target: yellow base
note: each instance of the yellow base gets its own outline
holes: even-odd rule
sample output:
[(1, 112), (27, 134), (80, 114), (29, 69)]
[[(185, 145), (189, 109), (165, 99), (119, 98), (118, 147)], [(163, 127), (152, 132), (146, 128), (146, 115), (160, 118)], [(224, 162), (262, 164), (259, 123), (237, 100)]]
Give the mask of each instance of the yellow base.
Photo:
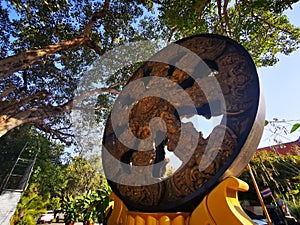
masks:
[(122, 201), (112, 192), (111, 198), (114, 200), (114, 208), (108, 222), (108, 225), (251, 225), (255, 224), (247, 215), (243, 210), (238, 201), (238, 191), (247, 191), (249, 187), (247, 183), (234, 177), (229, 177), (223, 181), (207, 195), (192, 213), (181, 212), (175, 213), (159, 213), (137, 212), (129, 211)]

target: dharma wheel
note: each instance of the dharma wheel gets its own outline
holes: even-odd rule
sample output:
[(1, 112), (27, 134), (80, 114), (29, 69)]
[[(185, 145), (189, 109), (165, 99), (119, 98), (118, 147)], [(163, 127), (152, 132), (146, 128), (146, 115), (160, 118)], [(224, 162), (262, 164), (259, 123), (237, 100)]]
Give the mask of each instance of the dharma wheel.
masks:
[[(114, 193), (122, 200), (129, 210), (164, 212), (191, 212), (212, 189), (224, 179), (230, 176), (238, 176), (249, 162), (257, 147), (263, 131), (264, 118), (259, 81), (255, 65), (247, 51), (240, 45), (234, 41), (224, 36), (209, 34), (202, 34), (182, 39), (169, 45), (154, 55), (140, 66), (132, 76), (115, 102), (105, 128), (102, 157), (105, 174)], [(214, 118), (219, 118), (219, 123), (212, 127), (211, 132), (206, 137), (202, 133), (206, 126), (196, 122), (199, 118), (207, 120)], [(177, 158), (178, 167), (173, 171), (167, 170), (173, 158)]]

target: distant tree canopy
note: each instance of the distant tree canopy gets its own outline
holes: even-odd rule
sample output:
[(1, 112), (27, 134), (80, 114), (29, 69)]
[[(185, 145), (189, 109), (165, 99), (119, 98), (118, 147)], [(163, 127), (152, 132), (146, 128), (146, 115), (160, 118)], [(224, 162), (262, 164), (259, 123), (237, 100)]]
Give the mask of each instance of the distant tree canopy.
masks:
[[(231, 1), (227, 0), (183, 1), (156, 0), (116, 1), (56, 0), (33, 1), (19, 0), (1, 1), (0, 10), (0, 81), (0, 137), (12, 129), (23, 124), (32, 124), (49, 135), (69, 144), (73, 141), (74, 135), (68, 115), (72, 107), (75, 90), (84, 73), (94, 61), (110, 50), (118, 46), (140, 40), (153, 40), (159, 38), (170, 41), (193, 34), (208, 32), (229, 36), (244, 45), (251, 54), (258, 66), (274, 65), (277, 61), (276, 54), (280, 52), (288, 55), (299, 47), (300, 30), (292, 25), (284, 14), (285, 10), (293, 7), (297, 0), (243, 0)], [(102, 82), (102, 86), (99, 90), (99, 99), (95, 108), (99, 108), (98, 116), (102, 117), (107, 115), (106, 111), (111, 107), (109, 103), (122, 88), (135, 66), (122, 71), (118, 76), (112, 76)]]

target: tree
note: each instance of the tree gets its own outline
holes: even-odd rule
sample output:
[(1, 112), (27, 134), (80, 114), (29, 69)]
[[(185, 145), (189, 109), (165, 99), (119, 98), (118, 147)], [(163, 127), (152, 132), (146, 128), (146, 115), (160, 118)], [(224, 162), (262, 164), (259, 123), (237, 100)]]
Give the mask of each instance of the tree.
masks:
[[(5, 35), (1, 47), (3, 51), (0, 62), (1, 95), (0, 116), (0, 132), (1, 136), (11, 129), (25, 123), (33, 124), (38, 128), (69, 144), (72, 136), (67, 128), (70, 122), (67, 118), (59, 116), (70, 110), (73, 103), (74, 91), (83, 71), (97, 58), (113, 47), (129, 41), (137, 40), (146, 37), (137, 18), (152, 17), (148, 11), (152, 8), (150, 1), (112, 1), (106, 0), (102, 2), (80, 0), (70, 1), (66, 0), (37, 2), (18, 0), (12, 0), (0, 5), (3, 19), (0, 24), (2, 30)], [(142, 26), (154, 27), (154, 21), (149, 20)], [(155, 31), (147, 33), (151, 38)], [(110, 88), (104, 90), (109, 92)]]
[[(19, 156), (23, 159), (28, 160), (36, 160), (33, 170), (34, 172), (32, 178), (37, 183), (44, 186), (44, 182), (39, 182), (36, 176), (38, 172), (41, 176), (45, 176), (48, 173), (52, 173), (56, 172), (55, 176), (58, 180), (58, 175), (62, 168), (56, 171), (53, 167), (61, 167), (62, 165), (61, 157), (64, 151), (63, 146), (49, 140), (42, 134), (38, 132), (30, 126), (25, 125), (16, 128), (12, 130), (5, 135), (0, 139), (0, 184), (4, 184), (5, 179), (12, 169), (17, 160)], [(14, 172), (16, 174), (24, 174), (26, 168), (18, 166), (16, 166)], [(52, 186), (50, 190), (55, 192), (55, 188)], [(53, 183), (59, 185), (57, 181)], [(22, 150), (22, 154), (20, 154)]]
[[(3, 34), (3, 41), (0, 45), (1, 50), (0, 71), (1, 87), (0, 118), (0, 135), (5, 134), (8, 130), (25, 123), (29, 123), (52, 136), (68, 144), (73, 141), (74, 135), (68, 115), (74, 103), (74, 91), (82, 77), (83, 72), (91, 68), (92, 62), (110, 50), (117, 46), (139, 40), (152, 40), (159, 37), (172, 40), (198, 33), (208, 32), (222, 34), (230, 37), (245, 46), (255, 60), (258, 66), (274, 65), (277, 61), (276, 54), (280, 52), (287, 55), (299, 47), (300, 30), (292, 25), (284, 14), (285, 10), (291, 7), (298, 0), (253, 0), (179, 1), (159, 0), (113, 1), (107, 0), (100, 2), (95, 1), (77, 0), (68, 1), (64, 0), (36, 2), (21, 0), (11, 0), (2, 4), (0, 8), (1, 14), (0, 30)], [(95, 108), (100, 117), (107, 115), (106, 111), (114, 97), (121, 90), (134, 66), (131, 70), (123, 71), (101, 81), (101, 85), (96, 95), (106, 92), (106, 95), (100, 95), (98, 103)]]
[[(67, 216), (79, 216), (82, 209), (88, 215), (92, 215), (94, 219), (101, 218), (104, 222), (106, 218), (105, 210), (109, 202), (109, 195), (110, 191), (107, 185), (106, 181), (101, 173), (101, 163), (99, 164), (98, 156), (90, 156), (91, 163), (79, 156), (75, 157), (70, 161), (62, 161), (63, 151), (62, 146), (48, 139), (42, 134), (38, 132), (34, 128), (25, 125), (14, 129), (9, 132), (0, 139), (1, 146), (0, 151), (1, 160), (0, 163), (0, 171), (4, 178), (5, 171), (9, 172), (10, 168), (5, 168), (9, 165), (4, 162), (11, 162), (10, 166), (13, 166), (14, 161), (19, 155), (20, 151), (20, 147), (24, 149), (22, 157), (33, 157), (37, 155), (35, 164), (32, 175), (29, 181), (29, 189), (23, 193), (12, 220), (12, 224), (34, 224), (38, 216), (48, 210), (58, 211), (63, 209)], [(93, 204), (92, 208), (83, 209), (88, 204), (85, 200)], [(78, 205), (79, 199), (83, 199), (84, 205)]]
[(221, 34), (229, 37), (241, 44), (249, 51), (257, 66), (273, 66), (278, 60), (275, 54), (280, 53), (288, 55), (299, 47), (300, 35), (300, 29), (293, 26), (289, 21), (287, 17), (283, 12), (287, 9), (292, 9), (292, 5), (299, 0), (275, 0), (240, 0), (236, 1), (224, 0), (208, 1), (210, 0), (198, 1), (180, 1), (160, 0), (159, 9), (161, 12), (160, 18), (164, 23), (168, 25), (171, 30), (170, 41), (174, 33), (175, 38), (206, 32)]
[(31, 185), (29, 189), (25, 192), (23, 193), (20, 201), (17, 206), (15, 213), (12, 218), (10, 224), (13, 225), (35, 225), (36, 223), (36, 218), (42, 213), (46, 213), (46, 205), (49, 201), (47, 199), (43, 199), (42, 197), (38, 195), (37, 189), (35, 185)]
[(79, 156), (75, 156), (77, 157), (74, 157), (70, 165), (68, 165), (67, 170), (66, 177), (67, 183), (65, 193), (67, 195), (75, 196), (79, 195), (83, 193), (87, 193), (88, 191), (93, 190), (103, 189), (105, 186), (105, 180), (104, 175), (96, 171), (87, 160)]
[[(300, 160), (299, 156), (281, 156), (277, 154), (263, 151), (262, 151), (255, 154), (251, 161), (251, 165), (255, 175), (256, 180), (261, 191), (262, 190), (267, 187), (271, 189), (275, 198), (282, 198), (288, 200), (291, 204), (295, 205), (299, 205), (300, 197), (300, 184), (299, 180), (300, 166)], [(244, 171), (240, 178), (245, 181), (250, 185), (250, 192), (241, 193), (241, 199), (253, 200), (257, 200), (257, 196), (253, 187), (251, 179), (248, 173), (248, 171)]]
[(37, 185), (39, 191), (39, 195), (44, 196), (44, 197), (49, 195), (51, 199), (52, 198), (65, 196), (64, 195), (64, 191), (67, 185), (66, 174), (66, 165), (55, 164), (49, 160), (44, 161), (43, 165), (37, 165), (35, 168), (31, 178), (30, 182), (36, 184), (36, 187)]
[(102, 223), (103, 224), (107, 224), (108, 219), (109, 215), (109, 204), (111, 200), (110, 197), (110, 190), (108, 187), (105, 189), (101, 189), (94, 191), (90, 191), (87, 193), (82, 194), (82, 195), (77, 197), (77, 205), (81, 213), (84, 224), (87, 225), (94, 224), (94, 222)]

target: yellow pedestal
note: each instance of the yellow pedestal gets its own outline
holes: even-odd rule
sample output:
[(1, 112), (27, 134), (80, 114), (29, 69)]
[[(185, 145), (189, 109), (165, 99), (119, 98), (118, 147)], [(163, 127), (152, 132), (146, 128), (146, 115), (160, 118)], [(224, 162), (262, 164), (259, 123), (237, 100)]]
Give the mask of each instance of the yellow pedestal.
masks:
[(231, 177), (224, 180), (205, 197), (192, 213), (183, 212), (173, 213), (161, 213), (137, 212), (129, 211), (120, 199), (113, 193), (111, 197), (114, 201), (114, 208), (108, 222), (108, 225), (251, 225), (255, 224), (247, 215), (243, 210), (238, 201), (238, 191), (247, 191), (249, 187), (247, 183), (234, 177)]

